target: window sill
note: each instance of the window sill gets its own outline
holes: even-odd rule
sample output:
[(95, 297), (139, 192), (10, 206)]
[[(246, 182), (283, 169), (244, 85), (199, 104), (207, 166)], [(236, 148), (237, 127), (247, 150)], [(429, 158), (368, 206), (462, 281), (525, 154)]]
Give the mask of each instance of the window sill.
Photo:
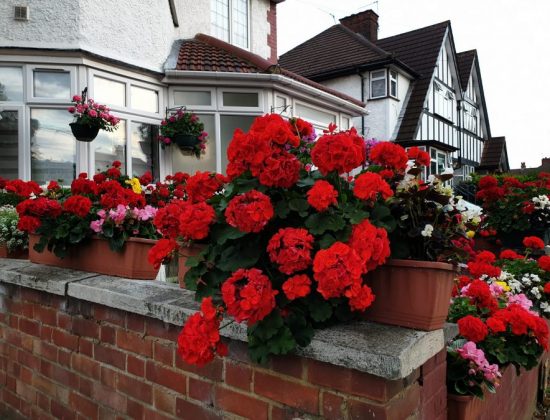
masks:
[(387, 96), (373, 98), (369, 98), (368, 101), (369, 102), (383, 100), (387, 99), (391, 99), (395, 101), (400, 102), (401, 100), (396, 97), (391, 96), (389, 95), (385, 95)]

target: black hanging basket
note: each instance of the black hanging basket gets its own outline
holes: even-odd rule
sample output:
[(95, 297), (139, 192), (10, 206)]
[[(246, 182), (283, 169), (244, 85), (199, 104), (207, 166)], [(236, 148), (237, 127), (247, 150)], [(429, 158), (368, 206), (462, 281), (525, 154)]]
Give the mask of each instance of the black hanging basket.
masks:
[(94, 140), (97, 136), (100, 129), (100, 126), (93, 126), (85, 125), (75, 122), (69, 124), (71, 128), (73, 134), (75, 138), (79, 141), (86, 142), (90, 142)]
[(199, 140), (198, 136), (190, 134), (176, 134), (173, 138), (174, 143), (181, 149), (184, 150), (190, 150), (192, 149), (199, 144), (200, 140)]

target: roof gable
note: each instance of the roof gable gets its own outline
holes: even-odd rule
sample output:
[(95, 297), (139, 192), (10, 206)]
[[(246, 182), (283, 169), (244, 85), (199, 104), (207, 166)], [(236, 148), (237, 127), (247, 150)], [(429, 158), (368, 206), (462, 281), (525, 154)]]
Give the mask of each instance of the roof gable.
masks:
[(483, 153), (479, 168), (481, 169), (506, 172), (509, 168), (508, 158), (505, 137), (494, 137), (485, 142)]
[(467, 90), (468, 85), (472, 71), (474, 60), (477, 54), (476, 50), (471, 50), (456, 54), (458, 68), (460, 77), (461, 87), (463, 91)]

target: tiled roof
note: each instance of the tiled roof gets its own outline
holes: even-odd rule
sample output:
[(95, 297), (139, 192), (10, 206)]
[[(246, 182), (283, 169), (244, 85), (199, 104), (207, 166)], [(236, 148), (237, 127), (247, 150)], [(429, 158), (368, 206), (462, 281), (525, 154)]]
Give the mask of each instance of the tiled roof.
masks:
[(320, 84), (301, 75), (280, 67), (255, 54), (210, 36), (198, 33), (194, 38), (181, 41), (177, 62), (174, 70), (191, 71), (208, 71), (227, 72), (279, 74), (345, 100), (358, 106), (365, 107), (364, 103), (354, 98)]
[(466, 91), (472, 70), (473, 61), (477, 54), (477, 52), (475, 49), (456, 54), (457, 62), (459, 73), (462, 91)]
[[(499, 167), (502, 159), (503, 153), (506, 153), (506, 142), (505, 137), (494, 137), (486, 141), (484, 147), (480, 164), (480, 168), (492, 170), (504, 169)], [(507, 156), (505, 156), (505, 160), (507, 160)]]

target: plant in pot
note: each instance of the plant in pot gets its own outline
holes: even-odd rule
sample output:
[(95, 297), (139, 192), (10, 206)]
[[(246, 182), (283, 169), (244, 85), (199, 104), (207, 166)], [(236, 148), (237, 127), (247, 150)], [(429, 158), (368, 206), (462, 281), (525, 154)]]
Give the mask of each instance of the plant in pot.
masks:
[[(218, 331), (228, 324), (222, 320), (222, 313), (247, 326), (249, 352), (253, 360), (264, 363), (272, 354), (285, 354), (310, 343), (315, 329), (359, 318), (375, 297), (364, 281), (365, 273), (384, 263), (390, 252), (387, 232), (395, 223), (384, 201), (392, 192), (388, 184), (377, 174), (372, 174), (373, 183), (363, 183), (347, 174), (364, 163), (365, 149), (363, 140), (354, 129), (338, 133), (333, 125), (313, 145), (309, 142), (312, 126), (304, 122), (286, 121), (279, 115), (269, 114), (255, 120), (248, 132), (236, 130), (228, 149), (227, 183), (221, 184), (214, 175), (197, 190), (202, 194), (195, 200), (174, 200), (156, 215), (155, 224), (164, 236), (150, 252), (151, 260), (159, 263), (174, 255), (182, 242), (204, 240), (206, 246), (198, 256), (189, 258), (185, 282), (188, 288), (196, 291), (196, 298), (202, 301), (201, 311), (188, 318), (178, 340), (178, 353), (189, 363), (203, 365), (226, 351)], [(186, 184), (187, 194), (191, 196), (190, 177)]]
[(177, 145), (182, 151), (187, 151), (193, 154), (198, 158), (206, 151), (206, 143), (208, 134), (204, 130), (204, 125), (194, 113), (188, 112), (182, 107), (161, 121), (159, 140), (163, 149), (173, 143)]
[(28, 234), (17, 229), (18, 219), (16, 208), (10, 205), (0, 206), (0, 257), (5, 258), (26, 258), (28, 255)]
[(87, 87), (80, 95), (74, 95), (72, 99), (73, 105), (68, 108), (69, 112), (74, 115), (74, 121), (69, 124), (73, 134), (78, 141), (86, 142), (90, 142), (94, 140), (100, 130), (104, 130), (110, 132), (118, 128), (119, 118), (110, 114), (110, 110), (107, 106), (96, 103), (91, 98), (87, 98)]
[(474, 211), (469, 211), (462, 200), (453, 197), (451, 187), (444, 183), (452, 178), (452, 174), (435, 175), (423, 180), (420, 176), (430, 161), (429, 155), (415, 147), (410, 148), (407, 153), (401, 146), (388, 142), (381, 142), (372, 147), (370, 154), (370, 164), (365, 174), (377, 172), (388, 180), (395, 194), (387, 202), (398, 225), (390, 235), (392, 258), (388, 263), (368, 275), (368, 282), (379, 297), (366, 313), (368, 318), (378, 322), (425, 330), (441, 329), (447, 316), (455, 272), (453, 264), (472, 251), (468, 232), (479, 220), (479, 215)]
[(157, 209), (146, 202), (148, 197), (143, 189), (138, 178), (129, 178), (120, 173), (120, 162), (115, 161), (112, 167), (88, 180), (85, 172), (72, 182), (70, 189), (63, 188), (55, 181), (50, 182), (45, 192), (37, 197), (23, 201), (16, 207), (20, 217), (18, 228), (30, 234), (30, 260), (34, 262), (133, 278), (154, 279), (158, 271), (147, 263), (147, 252), (153, 245), (158, 235), (152, 221)]

